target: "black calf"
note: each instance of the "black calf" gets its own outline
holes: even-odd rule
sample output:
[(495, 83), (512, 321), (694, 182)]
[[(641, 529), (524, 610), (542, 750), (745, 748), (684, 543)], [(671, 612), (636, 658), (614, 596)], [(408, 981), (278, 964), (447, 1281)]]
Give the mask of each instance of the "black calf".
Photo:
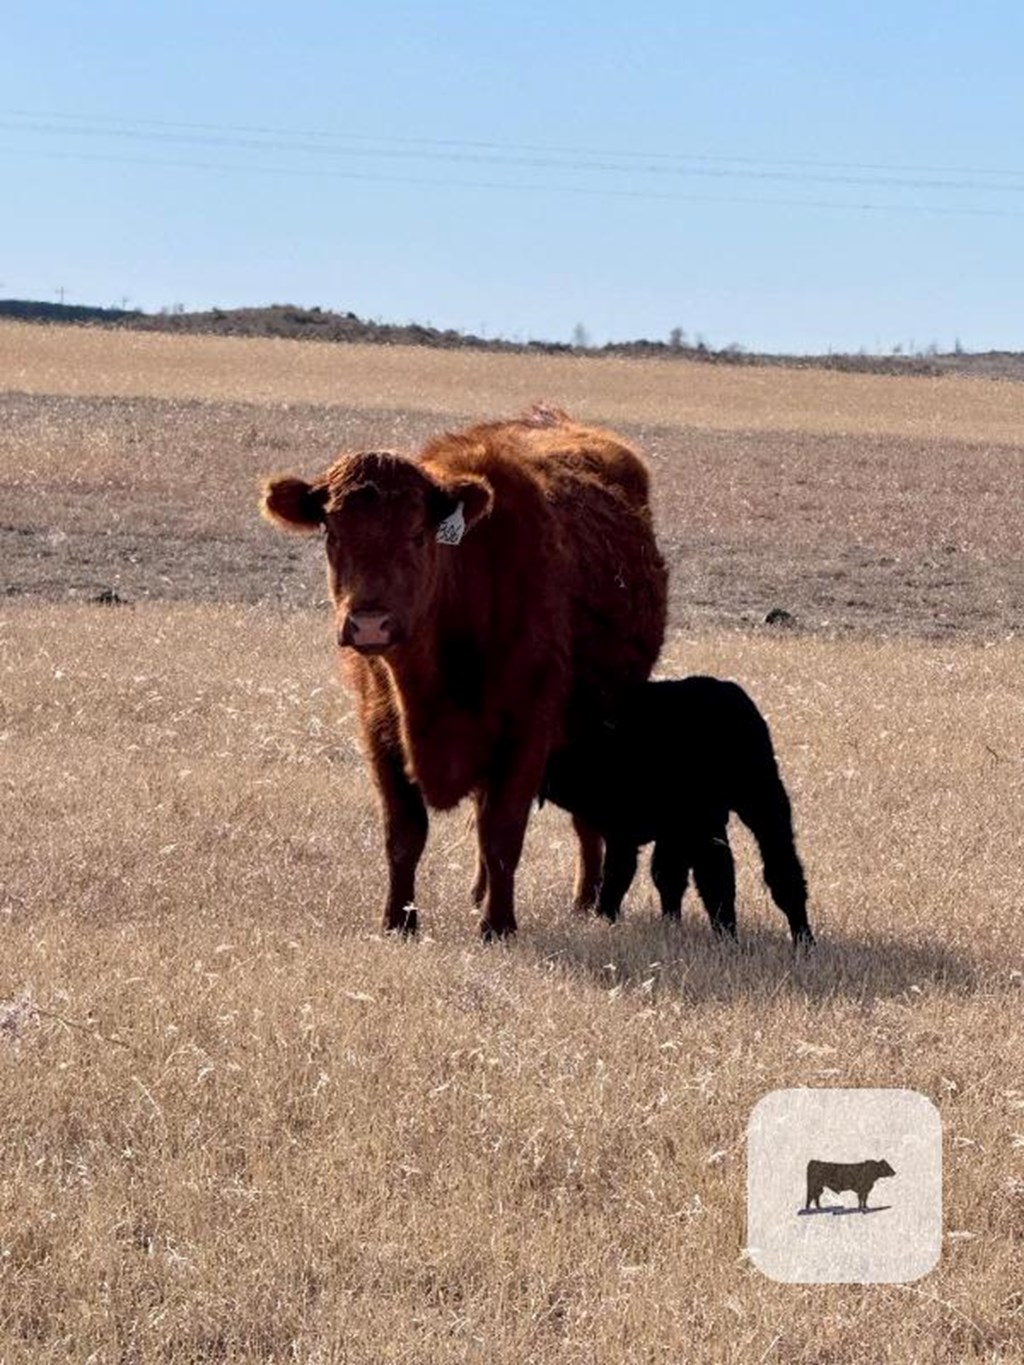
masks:
[(665, 916), (679, 918), (690, 871), (716, 933), (736, 935), (734, 863), (727, 836), (728, 815), (733, 811), (755, 836), (762, 859), (765, 881), (775, 902), (787, 917), (794, 943), (812, 944), (814, 940), (806, 915), (807, 891), (802, 865), (795, 849), (790, 803), (778, 769), (767, 724), (750, 697), (737, 684), (705, 676), (647, 683), (628, 692), (611, 721), (593, 726), (551, 756), (541, 796), (573, 813), (602, 834), (606, 842), (604, 873), (598, 903), (599, 913), (614, 921), (635, 873), (640, 845), (655, 841), (651, 872)]

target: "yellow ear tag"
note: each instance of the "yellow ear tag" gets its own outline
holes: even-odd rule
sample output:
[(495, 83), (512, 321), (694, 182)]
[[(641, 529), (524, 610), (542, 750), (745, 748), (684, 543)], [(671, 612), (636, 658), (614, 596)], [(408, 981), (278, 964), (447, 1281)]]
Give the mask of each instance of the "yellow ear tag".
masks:
[(460, 500), (453, 512), (438, 524), (436, 536), (437, 543), (456, 546), (460, 543), (466, 529), (466, 525), (463, 513), (463, 504)]

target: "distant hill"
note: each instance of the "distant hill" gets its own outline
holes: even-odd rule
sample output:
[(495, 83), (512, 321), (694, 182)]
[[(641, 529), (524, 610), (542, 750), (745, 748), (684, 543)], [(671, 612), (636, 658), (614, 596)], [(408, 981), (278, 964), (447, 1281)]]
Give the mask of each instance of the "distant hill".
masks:
[(668, 342), (646, 339), (609, 343), (599, 347), (534, 340), (519, 342), (417, 324), (392, 324), (360, 319), (356, 314), (282, 304), (238, 309), (214, 309), (198, 312), (164, 310), (158, 313), (27, 300), (0, 300), (0, 316), (41, 323), (62, 323), (164, 332), (247, 337), (273, 337), (324, 342), (422, 346), (439, 349), (470, 349), (512, 353), (530, 353), (698, 360), (704, 363), (755, 366), (796, 366), (871, 373), (934, 375), (953, 373), (1024, 380), (1024, 352), (941, 353), (877, 355), (840, 353), (821, 355), (781, 355), (749, 352), (735, 345), (720, 349), (679, 341)]
[(134, 316), (141, 317), (142, 313), (116, 309), (26, 300), (0, 300), (0, 316), (36, 322), (57, 323), (92, 323), (112, 325)]

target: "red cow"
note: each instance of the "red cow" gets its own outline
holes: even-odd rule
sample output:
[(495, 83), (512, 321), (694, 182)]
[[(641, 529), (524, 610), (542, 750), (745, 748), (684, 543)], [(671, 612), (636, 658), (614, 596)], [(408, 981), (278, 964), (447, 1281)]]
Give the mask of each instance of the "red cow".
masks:
[[(263, 487), (262, 514), (290, 531), (325, 532), (329, 585), (348, 678), (359, 698), (363, 738), (382, 803), (390, 881), (384, 928), (415, 931), (414, 878), (427, 835), (427, 806), (446, 810), (471, 794), (476, 806), (478, 861), (473, 900), (483, 905), (483, 937), (514, 933), (513, 883), (532, 800), (539, 790), (550, 750), (612, 704), (620, 688), (646, 679), (662, 644), (666, 612), (666, 572), (653, 535), (647, 468), (636, 453), (610, 432), (578, 424), (559, 411), (539, 406), (518, 420), (485, 424), (435, 438), (414, 458), (378, 452), (344, 455), (311, 482), (289, 475), (270, 478)], [(577, 821), (580, 849), (575, 895), (578, 906), (594, 903), (600, 878), (602, 841)]]

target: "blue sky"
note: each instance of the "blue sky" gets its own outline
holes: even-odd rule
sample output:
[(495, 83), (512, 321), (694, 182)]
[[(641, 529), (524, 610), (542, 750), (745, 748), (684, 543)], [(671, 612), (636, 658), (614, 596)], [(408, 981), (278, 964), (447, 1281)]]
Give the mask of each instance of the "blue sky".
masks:
[(664, 337), (676, 326), (713, 344), (781, 351), (917, 348), (1024, 349), (1024, 7), (1017, 1), (857, 3), (645, 2), (614, 8), (582, 3), (288, 3), (6, 0), (0, 21), (0, 295), (158, 308), (294, 303), (517, 337), (569, 338), (578, 324), (594, 339)]

